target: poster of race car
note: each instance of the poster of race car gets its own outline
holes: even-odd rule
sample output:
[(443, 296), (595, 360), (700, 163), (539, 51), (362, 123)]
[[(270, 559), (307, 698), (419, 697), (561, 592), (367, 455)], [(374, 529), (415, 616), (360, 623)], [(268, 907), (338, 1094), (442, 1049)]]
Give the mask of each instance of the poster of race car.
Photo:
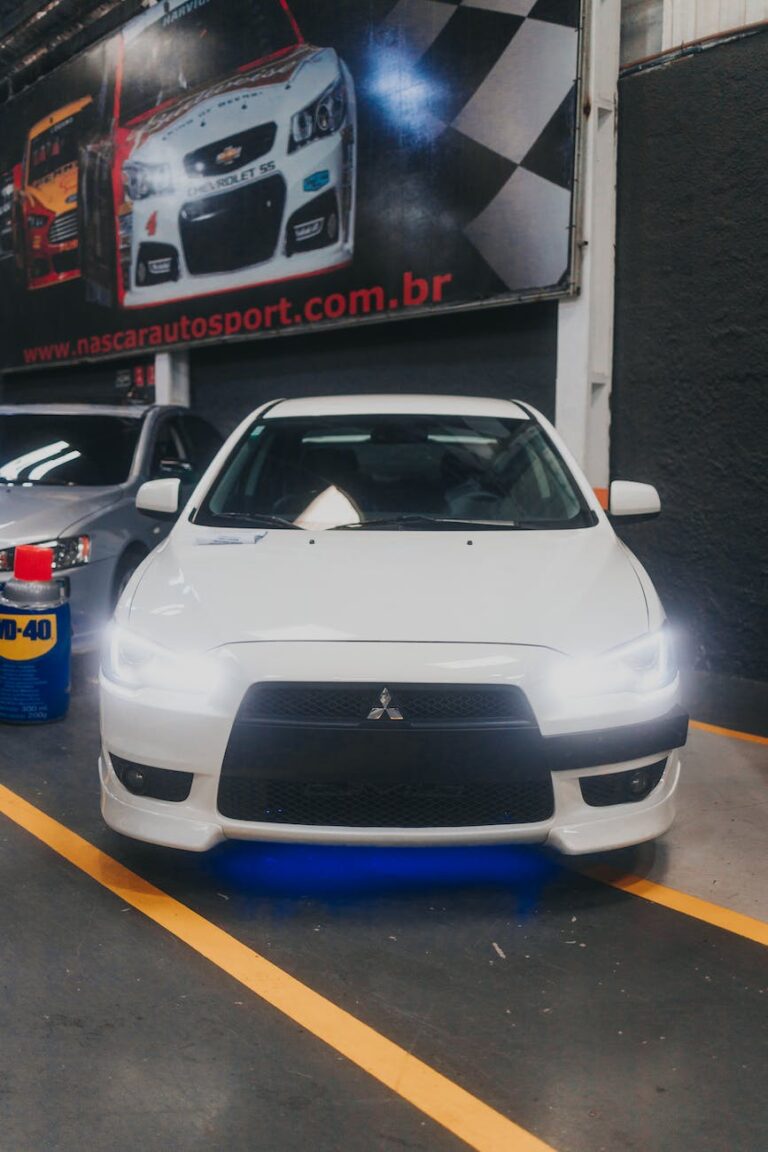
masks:
[(250, 338), (326, 325), (391, 320), (435, 310), (487, 305), (573, 291), (573, 200), (581, 10), (576, 0), (159, 0), (117, 32), (0, 107), (0, 327), (3, 370), (150, 351), (225, 338)]

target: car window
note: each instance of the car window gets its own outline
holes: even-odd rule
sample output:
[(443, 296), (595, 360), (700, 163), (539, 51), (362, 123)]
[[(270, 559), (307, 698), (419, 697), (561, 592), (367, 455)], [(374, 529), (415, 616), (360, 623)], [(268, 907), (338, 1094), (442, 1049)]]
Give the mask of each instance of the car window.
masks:
[(152, 478), (164, 477), (170, 473), (175, 475), (192, 467), (182, 438), (178, 419), (166, 418), (161, 424), (157, 431), (151, 458), (150, 471)]
[(208, 422), (197, 416), (192, 414), (180, 416), (180, 424), (189, 459), (196, 473), (200, 476), (210, 463), (223, 442), (223, 438)]
[(141, 427), (141, 419), (117, 416), (20, 412), (0, 415), (0, 483), (33, 485), (110, 486), (126, 482), (129, 476)]
[(529, 528), (589, 527), (595, 520), (570, 472), (541, 427), (534, 420), (379, 414), (375, 415), (307, 418), (268, 418), (255, 424), (238, 444), (213, 485), (196, 519), (204, 523), (231, 522), (234, 516), (278, 516), (299, 523), (338, 515), (337, 525), (357, 525), (399, 517), (426, 517), (434, 520)]

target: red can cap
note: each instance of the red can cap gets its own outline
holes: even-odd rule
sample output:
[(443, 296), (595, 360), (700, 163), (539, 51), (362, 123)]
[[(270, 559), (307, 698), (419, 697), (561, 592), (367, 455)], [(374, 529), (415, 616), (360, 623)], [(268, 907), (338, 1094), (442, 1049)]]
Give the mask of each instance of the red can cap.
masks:
[(14, 578), (23, 581), (46, 582), (52, 580), (53, 562), (53, 549), (31, 545), (20, 545), (15, 548), (14, 561)]

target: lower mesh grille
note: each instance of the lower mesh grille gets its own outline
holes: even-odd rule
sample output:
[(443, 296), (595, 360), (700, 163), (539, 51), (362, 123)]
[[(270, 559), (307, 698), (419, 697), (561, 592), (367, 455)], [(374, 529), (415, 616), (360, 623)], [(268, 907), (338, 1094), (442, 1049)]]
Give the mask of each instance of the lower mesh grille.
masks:
[(507, 824), (524, 824), (547, 820), (555, 810), (551, 779), (521, 780), (506, 783), (442, 783), (400, 782), (383, 784), (364, 781), (335, 782), (259, 780), (245, 777), (230, 776), (221, 778), (218, 796), (218, 808), (223, 816), (241, 821), (320, 826), (393, 828), (444, 827)]

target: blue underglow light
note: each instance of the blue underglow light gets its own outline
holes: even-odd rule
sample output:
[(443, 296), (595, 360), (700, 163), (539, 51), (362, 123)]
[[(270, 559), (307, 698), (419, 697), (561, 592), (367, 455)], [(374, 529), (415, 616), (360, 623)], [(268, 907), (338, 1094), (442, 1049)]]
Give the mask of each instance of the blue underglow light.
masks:
[(532, 909), (544, 887), (561, 875), (562, 869), (550, 855), (534, 847), (510, 845), (417, 847), (333, 846), (229, 842), (210, 854), (207, 862), (217, 881), (242, 894), (247, 893), (257, 897), (321, 898), (334, 902), (420, 892), (475, 889), (502, 889), (515, 899), (518, 912)]

